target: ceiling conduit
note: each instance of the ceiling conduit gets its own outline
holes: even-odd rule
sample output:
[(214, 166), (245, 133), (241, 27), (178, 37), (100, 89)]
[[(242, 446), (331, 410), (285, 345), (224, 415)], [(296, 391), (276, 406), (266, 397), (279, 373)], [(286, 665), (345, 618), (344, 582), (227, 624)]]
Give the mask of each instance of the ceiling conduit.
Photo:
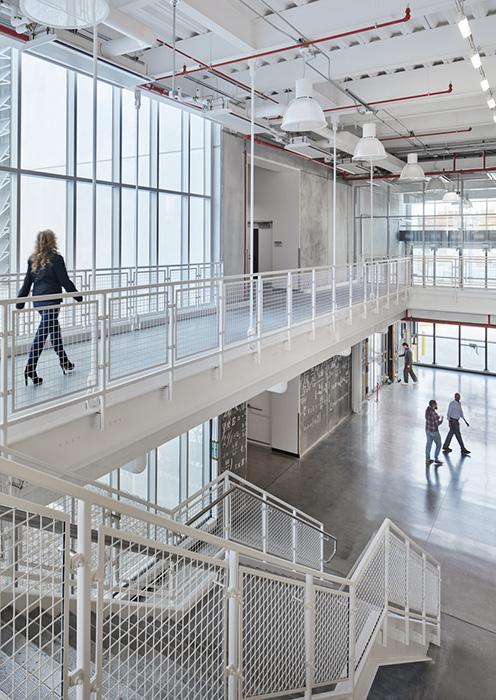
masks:
[[(378, 23), (336, 34), (317, 38), (285, 46), (248, 55), (233, 59), (226, 60), (210, 64), (210, 68), (220, 68), (225, 66), (282, 53), (307, 47), (317, 44), (371, 31), (407, 22), (411, 19), (410, 7), (406, 7), (404, 16), (396, 19)], [(190, 68), (184, 66), (181, 72), (176, 74), (179, 78), (204, 70), (204, 65)], [(169, 73), (156, 79), (160, 80), (171, 79), (174, 75)]]
[(457, 134), (466, 133), (473, 131), (471, 125), (470, 127), (440, 131), (428, 132), (422, 133), (418, 133), (413, 131), (407, 134), (401, 135), (384, 137), (380, 137), (380, 141), (405, 140), (434, 136)]
[[(496, 166), (492, 167), (470, 168), (462, 169), (438, 170), (425, 172), (426, 177), (436, 177), (445, 175), (458, 174), (462, 175), (465, 174), (471, 174), (492, 172), (496, 172)], [(369, 179), (369, 176), (357, 176), (345, 175), (344, 178), (349, 182), (365, 180)], [(381, 175), (374, 175), (374, 179), (397, 179), (400, 177), (400, 173), (395, 174)]]

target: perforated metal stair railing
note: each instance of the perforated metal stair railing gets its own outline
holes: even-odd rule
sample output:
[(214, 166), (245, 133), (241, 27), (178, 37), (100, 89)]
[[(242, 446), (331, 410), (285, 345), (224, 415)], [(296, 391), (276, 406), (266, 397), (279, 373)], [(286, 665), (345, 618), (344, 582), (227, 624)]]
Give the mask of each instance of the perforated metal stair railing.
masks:
[[(173, 697), (182, 700), (249, 700), (295, 694), (309, 698), (318, 693), (353, 698), (378, 637), (387, 646), (388, 637), (403, 645), (423, 648), (440, 641), (440, 569), (434, 559), (387, 519), (365, 550), (351, 578), (335, 576), (254, 549), (122, 503), (13, 462), (0, 459), (0, 472), (78, 500), (76, 540), (71, 550), (71, 520), (68, 514), (5, 495), (1, 496), (0, 614), (9, 619), (18, 615), (19, 624), (8, 627), (9, 633), (0, 643), (0, 689), (15, 698), (71, 698), (75, 690), (78, 699), (155, 698)], [(105, 511), (119, 512), (120, 529), (102, 524)], [(26, 630), (26, 621), (31, 615), (44, 640)], [(196, 551), (172, 544), (179, 538), (197, 543)], [(70, 618), (75, 612), (76, 635), (70, 633)], [(211, 547), (214, 556), (202, 552), (202, 546)], [(51, 663), (40, 653), (48, 647)], [(22, 665), (16, 650), (23, 649)]]

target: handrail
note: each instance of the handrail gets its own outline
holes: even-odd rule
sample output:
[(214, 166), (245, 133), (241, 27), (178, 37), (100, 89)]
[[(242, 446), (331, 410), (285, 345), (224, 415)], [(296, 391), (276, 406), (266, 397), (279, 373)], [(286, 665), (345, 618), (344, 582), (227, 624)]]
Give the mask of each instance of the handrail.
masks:
[(327, 541), (333, 541), (333, 552), (331, 556), (322, 563), (329, 563), (335, 554), (337, 547), (337, 538), (323, 529), (274, 503), (270, 503), (261, 496), (240, 485), (235, 485), (226, 491), (204, 508), (185, 524), (190, 526), (197, 520), (208, 512), (219, 503), (236, 491), (241, 491), (254, 498), (264, 505), (277, 510), (292, 519), (316, 531)]

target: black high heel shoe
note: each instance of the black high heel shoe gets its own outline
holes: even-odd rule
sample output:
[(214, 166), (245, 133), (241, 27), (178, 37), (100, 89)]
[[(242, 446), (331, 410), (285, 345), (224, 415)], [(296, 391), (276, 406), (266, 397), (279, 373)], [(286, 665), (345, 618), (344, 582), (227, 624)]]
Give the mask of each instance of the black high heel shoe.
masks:
[(38, 376), (35, 369), (31, 369), (27, 367), (26, 367), (24, 371), (25, 386), (29, 385), (28, 384), (28, 379), (31, 379), (34, 385), (39, 385), (43, 383), (43, 378)]
[(75, 364), (73, 363), (66, 357), (66, 358), (60, 361), (60, 365), (64, 375), (68, 372), (73, 371), (75, 368)]

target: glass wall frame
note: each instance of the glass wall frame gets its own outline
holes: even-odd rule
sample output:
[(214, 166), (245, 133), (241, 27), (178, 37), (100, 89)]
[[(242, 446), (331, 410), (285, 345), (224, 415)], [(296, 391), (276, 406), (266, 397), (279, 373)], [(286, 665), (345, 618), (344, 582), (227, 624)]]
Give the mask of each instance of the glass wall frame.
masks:
[(412, 323), (412, 334), (415, 363), (424, 366), (428, 366), (472, 372), (496, 375), (496, 328), (469, 324), (446, 323), (419, 321)]
[[(100, 240), (99, 208), (97, 203), (97, 238), (96, 267), (104, 267), (209, 262), (219, 250), (219, 215), (214, 209), (219, 203), (214, 191), (219, 178), (220, 150), (219, 127), (208, 120), (172, 105), (162, 108), (163, 101), (140, 90), (137, 100), (134, 90), (98, 80), (97, 138), (97, 191), (104, 192), (111, 190), (111, 220), (109, 229), (108, 208), (105, 204), (105, 241)], [(58, 235), (60, 248), (70, 269), (92, 267), (92, 230), (86, 193), (84, 207), (79, 203), (80, 194), (92, 181), (92, 165), (90, 161), (93, 139), (91, 76), (32, 54), (9, 49), (1, 52), (0, 59), (10, 66), (9, 84), (10, 130), (7, 139), (3, 138), (0, 162), (0, 182), (10, 189), (8, 239), (8, 253), (0, 263), (0, 271), (24, 271), (37, 231), (43, 228), (53, 228)], [(180, 187), (173, 189), (161, 186), (159, 172), (160, 154), (160, 134), (169, 131), (166, 116), (176, 112), (181, 123), (180, 157), (182, 165)], [(51, 81), (56, 84), (58, 97), (54, 133), (42, 134), (34, 128), (26, 132), (27, 119), (33, 127), (39, 94), (31, 89), (39, 80), (45, 93), (43, 131), (50, 131)], [(176, 198), (180, 205), (180, 220), (173, 225), (179, 228), (180, 246), (170, 245), (168, 221), (159, 215), (159, 200), (166, 196)], [(201, 191), (197, 184), (198, 173), (192, 173), (189, 144), (192, 121), (203, 133)], [(63, 154), (52, 163), (50, 155), (53, 138), (58, 145), (54, 150)], [(190, 211), (199, 209), (205, 214), (192, 220)], [(47, 203), (47, 211), (36, 205), (37, 201)], [(63, 95), (58, 89), (62, 80), (64, 86)], [(89, 215), (81, 218), (83, 207)], [(196, 159), (200, 149), (196, 142)]]

